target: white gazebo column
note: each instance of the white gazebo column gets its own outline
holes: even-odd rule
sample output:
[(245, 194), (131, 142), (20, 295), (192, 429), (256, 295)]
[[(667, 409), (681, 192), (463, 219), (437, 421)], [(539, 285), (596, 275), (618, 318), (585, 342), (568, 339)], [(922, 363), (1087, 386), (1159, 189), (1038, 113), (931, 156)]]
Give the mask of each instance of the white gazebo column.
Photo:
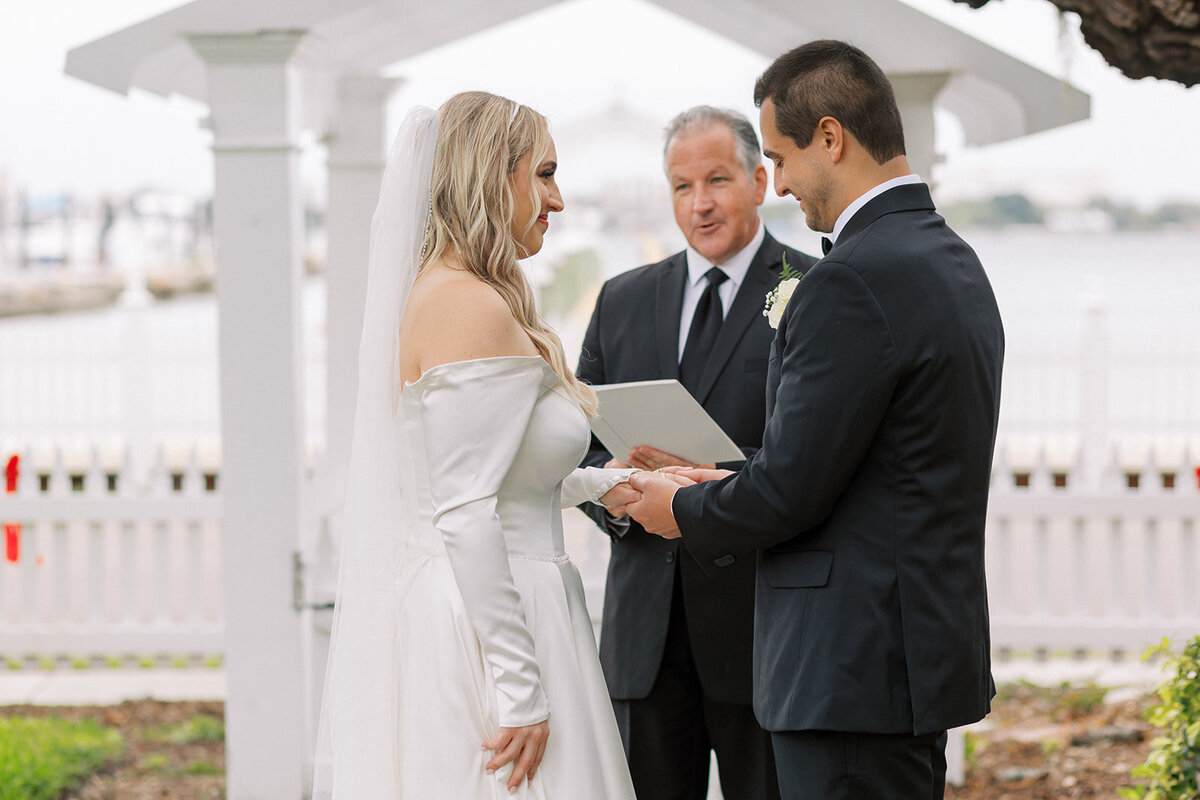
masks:
[(934, 143), (935, 135), (934, 104), (937, 97), (951, 76), (949, 72), (888, 74), (894, 89), (904, 128), (907, 159), (914, 172), (928, 184), (933, 187), (932, 169), (937, 160)]
[(227, 681), (226, 717), (227, 797), (231, 800), (300, 800), (305, 788), (305, 714), (301, 620), (293, 604), (293, 558), (301, 539), (303, 467), (301, 383), (301, 287), (302, 209), (298, 184), (298, 77), (290, 62), (304, 33), (269, 31), (250, 34), (190, 35), (187, 40), (206, 63), (215, 162), (214, 227), (218, 261), (217, 284), (223, 461), (223, 550)]
[(358, 373), (358, 352), (365, 297), (370, 224), (378, 196), (387, 154), (386, 130), (387, 102), (402, 80), (365, 75), (345, 75), (338, 80), (332, 117), (333, 126), (328, 135), (328, 199), (325, 219), (328, 236), (328, 260), (326, 272), (327, 356), (326, 454), (319, 475), (322, 507), (314, 510), (326, 523), (311, 531), (315, 540), (305, 543), (306, 598), (319, 606), (313, 613), (307, 682), (310, 701), (309, 731), (316, 732), (332, 623), (331, 604), (336, 592), (337, 556), (342, 538), (341, 499), (350, 453)]
[(328, 204), (326, 219), (328, 235), (327, 310), (328, 372), (326, 450), (332, 475), (343, 476), (349, 455), (358, 376), (357, 357), (365, 294), (370, 223), (377, 200), (387, 154), (386, 117), (388, 101), (402, 80), (372, 76), (346, 75), (339, 80), (333, 118), (335, 125), (328, 138)]

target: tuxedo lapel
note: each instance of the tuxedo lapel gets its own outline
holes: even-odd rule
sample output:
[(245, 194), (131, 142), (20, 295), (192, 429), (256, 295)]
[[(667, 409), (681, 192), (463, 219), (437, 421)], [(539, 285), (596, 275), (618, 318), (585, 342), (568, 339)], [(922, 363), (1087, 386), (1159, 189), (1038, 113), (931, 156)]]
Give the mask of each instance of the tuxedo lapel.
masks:
[(661, 374), (668, 378), (679, 378), (679, 341), (682, 301), (687, 274), (686, 255), (682, 251), (671, 258), (666, 268), (658, 274), (656, 289), (656, 337)]
[(765, 306), (766, 295), (778, 281), (778, 271), (782, 256), (782, 246), (767, 233), (748, 270), (722, 326), (697, 388), (696, 399), (703, 404), (707, 399), (715, 383), (745, 332), (755, 320), (761, 317)]

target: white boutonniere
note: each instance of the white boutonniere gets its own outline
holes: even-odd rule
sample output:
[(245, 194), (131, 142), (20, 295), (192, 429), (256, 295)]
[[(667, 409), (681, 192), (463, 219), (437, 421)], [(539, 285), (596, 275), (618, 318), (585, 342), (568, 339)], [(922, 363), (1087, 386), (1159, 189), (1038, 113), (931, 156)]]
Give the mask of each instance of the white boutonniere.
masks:
[(766, 295), (766, 306), (763, 313), (772, 329), (777, 329), (785, 309), (804, 273), (794, 270), (788, 263), (784, 252), (779, 284)]

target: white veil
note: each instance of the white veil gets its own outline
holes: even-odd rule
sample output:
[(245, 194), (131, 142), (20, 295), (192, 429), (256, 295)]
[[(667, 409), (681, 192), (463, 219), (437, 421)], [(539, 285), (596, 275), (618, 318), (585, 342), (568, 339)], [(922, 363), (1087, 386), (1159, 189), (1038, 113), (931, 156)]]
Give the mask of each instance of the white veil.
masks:
[(345, 496), (343, 535), (336, 602), (316, 752), (312, 797), (316, 800), (392, 800), (398, 796), (398, 680), (394, 590), (402, 553), (404, 509), (394, 414), (402, 386), (398, 358), (399, 324), (421, 260), (428, 230), (433, 156), (437, 133), (437, 111), (422, 106), (409, 111), (395, 139), (372, 223), (353, 438)]

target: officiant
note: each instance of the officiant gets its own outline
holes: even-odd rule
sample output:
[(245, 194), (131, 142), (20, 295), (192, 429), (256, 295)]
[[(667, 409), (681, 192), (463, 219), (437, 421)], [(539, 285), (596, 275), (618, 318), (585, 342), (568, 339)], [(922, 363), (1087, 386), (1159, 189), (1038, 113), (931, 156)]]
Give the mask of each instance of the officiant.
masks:
[[(679, 380), (747, 456), (761, 445), (765, 422), (767, 361), (774, 332), (763, 313), (767, 294), (779, 284), (783, 259), (793, 270), (806, 271), (815, 259), (775, 241), (758, 216), (768, 182), (756, 133), (747, 119), (735, 112), (700, 105), (678, 114), (665, 129), (664, 166), (677, 222), (689, 246), (664, 260), (617, 275), (602, 286), (583, 344), (577, 377), (592, 385), (671, 378)], [(760, 728), (751, 709), (754, 560), (752, 550), (729, 567), (706, 576), (680, 543), (653, 536), (627, 517), (617, 517), (593, 504), (584, 509), (612, 538), (599, 653), (639, 800), (703, 800), (707, 795), (710, 752), (716, 752), (722, 791), (727, 800), (779, 798), (769, 735)], [(630, 466), (649, 470), (686, 462), (645, 442), (629, 453), (608, 453), (594, 437), (584, 466)]]

